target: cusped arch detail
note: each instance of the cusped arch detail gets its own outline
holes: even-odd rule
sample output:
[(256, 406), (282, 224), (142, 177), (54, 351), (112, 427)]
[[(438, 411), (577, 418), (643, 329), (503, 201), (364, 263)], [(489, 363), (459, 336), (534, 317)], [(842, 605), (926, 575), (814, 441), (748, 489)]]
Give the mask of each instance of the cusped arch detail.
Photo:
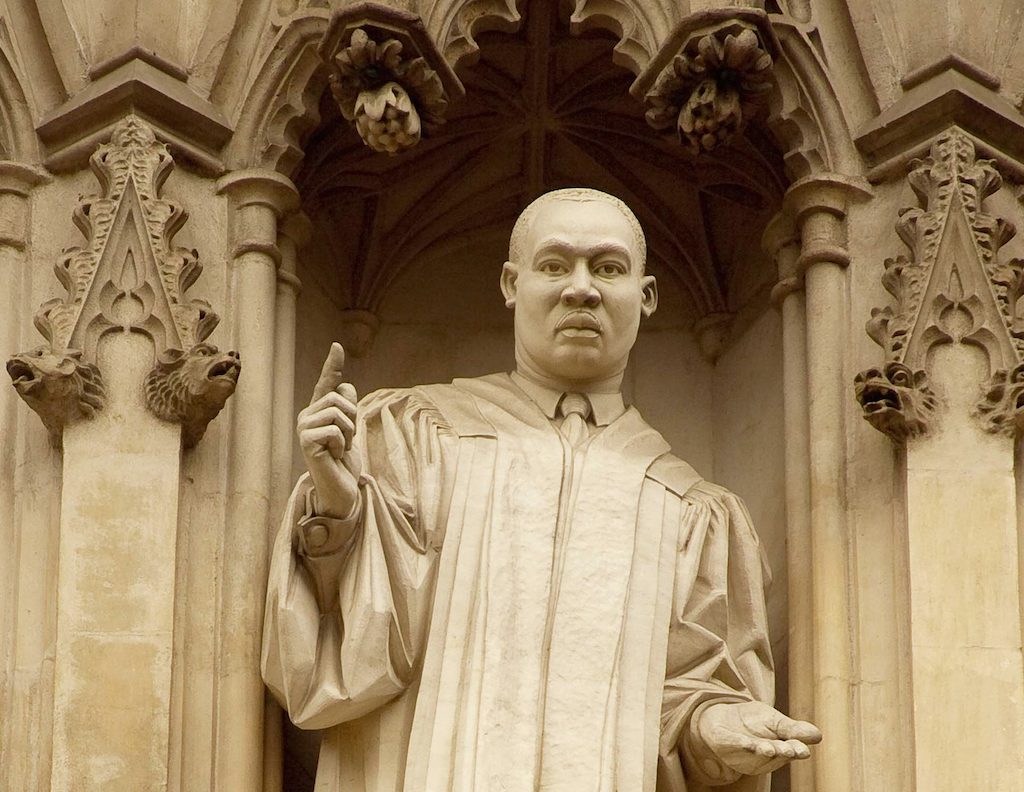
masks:
[(687, 13), (687, 4), (659, 0), (640, 2), (636, 0), (570, 0), (572, 15), (570, 19), (570, 29), (576, 35), (594, 29), (605, 29), (620, 38), (614, 49), (613, 62), (639, 75), (655, 55), (661, 43), (667, 39), (672, 29)]
[(861, 171), (861, 161), (857, 152), (838, 97), (826, 68), (811, 42), (792, 19), (770, 15), (769, 19), (779, 42), (779, 52), (773, 68), (775, 87), (769, 97), (767, 118), (764, 125), (782, 154), (788, 174), (793, 181), (813, 174), (834, 173), (853, 175)]
[(522, 14), (519, 7), (523, 4), (522, 0), (423, 0), (421, 14), (425, 27), (437, 44), (446, 61), (453, 67), (472, 65), (480, 54), (476, 36), (486, 32), (515, 33), (522, 23)]
[(294, 18), (280, 31), (247, 91), (232, 139), (225, 152), (225, 164), (228, 170), (248, 168), (266, 168), (291, 177), (303, 158), (303, 142), (306, 134), (313, 130), (320, 121), (320, 100), (327, 84), (327, 70), (317, 50), (330, 21), (326, 12), (313, 11), (307, 15)]
[[(620, 39), (614, 50), (614, 63), (639, 74), (676, 23), (687, 13), (687, 4), (671, 0), (561, 0), (562, 6), (570, 12), (570, 29), (575, 35), (594, 29), (607, 30)], [(454, 68), (472, 64), (480, 54), (476, 37), (485, 32), (495, 31), (511, 33), (519, 29), (522, 22), (524, 0), (422, 0), (421, 5), (425, 26), (437, 42), (446, 59)]]

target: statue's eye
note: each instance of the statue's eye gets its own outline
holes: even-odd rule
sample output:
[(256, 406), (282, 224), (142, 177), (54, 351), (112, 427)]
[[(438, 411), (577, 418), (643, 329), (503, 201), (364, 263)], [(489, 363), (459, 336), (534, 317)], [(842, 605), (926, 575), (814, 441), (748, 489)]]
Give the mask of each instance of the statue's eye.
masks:
[(537, 270), (546, 274), (556, 275), (563, 274), (567, 268), (563, 263), (557, 260), (547, 260), (542, 262), (538, 265)]
[(908, 373), (902, 369), (894, 372), (890, 380), (895, 384), (901, 386), (906, 386), (910, 382)]
[(594, 269), (595, 274), (601, 277), (613, 277), (625, 273), (626, 269), (624, 265), (616, 261), (606, 261), (598, 264)]

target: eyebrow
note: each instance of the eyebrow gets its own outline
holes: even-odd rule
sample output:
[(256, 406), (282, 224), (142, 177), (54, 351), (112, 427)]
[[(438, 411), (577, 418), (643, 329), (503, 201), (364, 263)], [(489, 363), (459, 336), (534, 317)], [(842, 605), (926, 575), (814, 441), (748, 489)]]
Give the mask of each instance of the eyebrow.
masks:
[[(625, 256), (632, 266), (634, 256), (627, 246), (614, 242), (606, 242), (586, 248), (585, 253), (589, 259), (608, 253), (615, 253)], [(537, 254), (548, 253), (556, 253), (568, 255), (578, 252), (578, 249), (565, 239), (554, 238), (548, 240), (538, 248)]]

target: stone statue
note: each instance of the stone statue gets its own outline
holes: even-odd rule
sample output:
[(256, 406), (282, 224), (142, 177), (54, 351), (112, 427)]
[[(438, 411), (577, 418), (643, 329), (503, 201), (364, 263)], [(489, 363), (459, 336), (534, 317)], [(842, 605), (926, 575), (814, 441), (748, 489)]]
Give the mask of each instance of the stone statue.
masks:
[(343, 376), (344, 350), (335, 343), (296, 429), (308, 469), (293, 492), (273, 554), (261, 666), (267, 684), (300, 727), (325, 728), (316, 789), (334, 792), (690, 792), (712, 787), (745, 792), (768, 789), (768, 772), (805, 756), (822, 735), (812, 724), (792, 720), (772, 708), (773, 676), (763, 595), (763, 556), (743, 504), (732, 493), (705, 481), (621, 398), (620, 384), (642, 318), (657, 308), (656, 279), (644, 272), (646, 242), (634, 214), (619, 200), (593, 189), (549, 192), (526, 208), (515, 227), (500, 282), (508, 306), (514, 309), (516, 372), (373, 393), (361, 401)]

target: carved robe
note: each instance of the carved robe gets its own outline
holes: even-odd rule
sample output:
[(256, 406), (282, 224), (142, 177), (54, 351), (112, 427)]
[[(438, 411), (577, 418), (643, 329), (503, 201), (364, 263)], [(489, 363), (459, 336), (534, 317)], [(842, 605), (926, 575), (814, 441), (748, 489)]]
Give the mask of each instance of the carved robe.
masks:
[(689, 727), (694, 711), (712, 701), (772, 700), (773, 678), (763, 597), (763, 555), (740, 500), (699, 477), (631, 407), (574, 451), (534, 401), (505, 374), (377, 393), (362, 400), (357, 423), (363, 462), (355, 539), (339, 553), (302, 558), (297, 537), (318, 523), (307, 476), (296, 486), (274, 550), (267, 604), (262, 664), (265, 681), (300, 727), (326, 728), (315, 789), (324, 792), (694, 792), (707, 786), (746, 792), (765, 788), (764, 779), (737, 777), (716, 762)]

